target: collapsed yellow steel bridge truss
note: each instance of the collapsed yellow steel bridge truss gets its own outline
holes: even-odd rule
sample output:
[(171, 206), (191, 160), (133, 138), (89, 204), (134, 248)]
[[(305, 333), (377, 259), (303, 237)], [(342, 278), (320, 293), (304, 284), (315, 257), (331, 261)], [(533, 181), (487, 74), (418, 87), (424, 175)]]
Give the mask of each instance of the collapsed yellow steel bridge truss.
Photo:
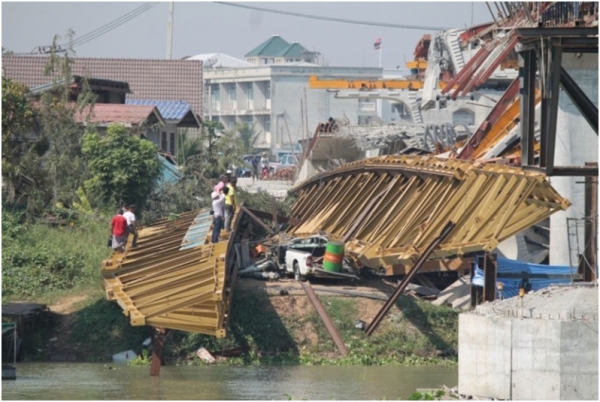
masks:
[(346, 241), (346, 252), (362, 265), (374, 268), (384, 267), (392, 275), (394, 264), (410, 265), (441, 231), (449, 221), (456, 222), (456, 227), (430, 258), (439, 258), (480, 251), (491, 251), (503, 240), (543, 220), (555, 212), (569, 207), (570, 202), (562, 197), (552, 188), (543, 175), (504, 165), (475, 163), (462, 160), (412, 156), (384, 156), (351, 163), (312, 178), (296, 186), (292, 191), (297, 197), (292, 209), (292, 216), (301, 220), (301, 224), (290, 229), (289, 233), (297, 237), (325, 233), (335, 239)]
[(125, 315), (129, 316), (131, 325), (144, 325), (195, 332), (224, 338), (230, 299), (226, 293), (226, 258), (228, 242), (224, 241), (214, 244), (206, 244), (212, 221), (207, 210), (181, 214), (177, 220), (163, 219), (139, 231), (138, 247), (132, 248), (128, 243), (125, 253), (113, 253), (102, 265), (101, 272), (107, 299), (116, 301), (122, 308)]

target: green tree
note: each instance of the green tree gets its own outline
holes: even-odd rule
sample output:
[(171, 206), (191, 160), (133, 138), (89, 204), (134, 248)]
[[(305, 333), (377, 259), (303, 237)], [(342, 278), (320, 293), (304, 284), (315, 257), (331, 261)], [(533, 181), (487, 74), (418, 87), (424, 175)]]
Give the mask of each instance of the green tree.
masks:
[(213, 145), (217, 137), (216, 132), (219, 131), (224, 130), (224, 126), (218, 121), (207, 120), (206, 119), (201, 122), (207, 134), (208, 146), (208, 161), (211, 162), (214, 160), (213, 149)]
[(24, 173), (24, 156), (36, 142), (27, 140), (27, 134), (32, 129), (34, 113), (30, 103), (26, 96), (27, 88), (23, 85), (17, 82), (11, 80), (3, 76), (2, 79), (2, 176), (6, 181), (8, 188), (8, 202), (13, 204), (20, 175)]
[[(88, 170), (83, 158), (81, 143), (85, 130), (81, 122), (88, 121), (96, 97), (84, 78), (82, 91), (75, 101), (71, 101), (72, 59), (74, 52), (70, 47), (66, 49), (64, 55), (60, 56), (56, 53), (56, 42), (61, 37), (55, 36), (48, 62), (45, 67), (45, 73), (52, 81), (52, 88), (41, 95), (36, 107), (36, 136), (40, 142), (47, 144), (47, 149), (43, 158), (43, 164), (50, 187), (49, 191), (53, 196), (53, 205), (61, 204), (72, 205), (75, 199), (77, 189), (81, 187), (88, 174)], [(73, 31), (69, 31), (66, 38), (69, 43), (74, 35)]]
[(197, 156), (202, 155), (203, 149), (202, 138), (195, 138), (188, 135), (187, 131), (179, 135), (179, 143), (177, 157), (177, 165), (185, 167), (186, 162), (192, 158)]
[(236, 130), (242, 142), (243, 148), (242, 150), (244, 154), (253, 154), (255, 150), (254, 148), (259, 135), (255, 130), (256, 122), (251, 125), (246, 123), (236, 125)]
[(158, 149), (152, 142), (131, 135), (125, 127), (117, 124), (110, 125), (105, 136), (101, 136), (96, 133), (87, 133), (83, 139), (83, 151), (93, 178), (85, 182), (86, 189), (105, 205), (115, 207), (120, 205), (124, 202), (136, 204), (141, 211), (148, 197), (155, 188), (161, 173), (161, 165), (157, 155)]

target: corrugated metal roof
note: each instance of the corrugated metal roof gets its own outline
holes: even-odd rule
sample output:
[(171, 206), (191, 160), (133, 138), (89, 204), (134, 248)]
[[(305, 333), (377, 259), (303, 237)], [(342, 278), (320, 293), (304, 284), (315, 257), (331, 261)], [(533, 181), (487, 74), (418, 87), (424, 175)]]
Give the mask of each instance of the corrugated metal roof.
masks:
[(167, 160), (164, 156), (159, 153), (158, 155), (162, 165), (162, 174), (159, 180), (159, 185), (164, 183), (168, 183), (173, 184), (177, 182), (182, 178), (182, 174), (177, 167)]
[(190, 106), (187, 102), (181, 101), (153, 100), (143, 99), (127, 99), (126, 102), (127, 105), (133, 105), (156, 106), (164, 119), (169, 120), (176, 120), (178, 121), (184, 118), (186, 114), (191, 110)]
[[(202, 83), (203, 75), (202, 62), (198, 60), (125, 59), (113, 58), (93, 58), (73, 57), (72, 74), (77, 75), (120, 81), (129, 83), (132, 94), (127, 95), (127, 99), (158, 99), (176, 101), (182, 100), (189, 103), (193, 111), (198, 115), (202, 115)], [(46, 84), (54, 78), (43, 73), (49, 58), (45, 56), (13, 56), (2, 56), (3, 75), (9, 78), (22, 83), (30, 88)]]
[(199, 213), (190, 226), (187, 232), (182, 241), (182, 244), (180, 250), (184, 250), (197, 247), (205, 243), (209, 231), (212, 225), (212, 218), (209, 211), (204, 211)]
[(254, 49), (245, 55), (245, 57), (253, 57), (257, 56), (270, 57), (275, 57), (279, 55), (283, 51), (289, 48), (290, 44), (279, 36), (275, 35), (270, 38)]

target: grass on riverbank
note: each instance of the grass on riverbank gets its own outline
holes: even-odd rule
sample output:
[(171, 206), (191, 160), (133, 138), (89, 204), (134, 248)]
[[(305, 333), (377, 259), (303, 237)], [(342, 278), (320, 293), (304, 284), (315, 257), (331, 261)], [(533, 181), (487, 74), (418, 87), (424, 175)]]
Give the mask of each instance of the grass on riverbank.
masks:
[(89, 289), (98, 287), (100, 262), (110, 253), (105, 243), (109, 235), (107, 219), (91, 216), (80, 220), (72, 226), (51, 227), (43, 224), (24, 223), (19, 212), (2, 210), (2, 296), (3, 302), (15, 300), (27, 300), (45, 303), (50, 303), (58, 297), (76, 293), (86, 293)]
[[(269, 296), (264, 293), (243, 292), (239, 291), (234, 294), (232, 325), (226, 338), (218, 339), (202, 335), (175, 331), (167, 348), (169, 356), (183, 360), (189, 359), (200, 346), (214, 352), (240, 346), (247, 348), (248, 352), (245, 356), (223, 360), (223, 364), (233, 365), (254, 364), (259, 365), (288, 364), (321, 365), (325, 364), (344, 365), (360, 365), (454, 363), (456, 359), (458, 312), (450, 308), (438, 307), (406, 297), (401, 297), (397, 305), (401, 310), (394, 308), (371, 338), (366, 333), (354, 327), (356, 318), (379, 308), (383, 302), (356, 298), (334, 297), (321, 297), (322, 302), (344, 341), (350, 353), (347, 357), (341, 357), (320, 319), (312, 307), (307, 310), (302, 308), (288, 309), (287, 304), (296, 306), (306, 302), (305, 296)], [(192, 356), (190, 364), (204, 364)]]

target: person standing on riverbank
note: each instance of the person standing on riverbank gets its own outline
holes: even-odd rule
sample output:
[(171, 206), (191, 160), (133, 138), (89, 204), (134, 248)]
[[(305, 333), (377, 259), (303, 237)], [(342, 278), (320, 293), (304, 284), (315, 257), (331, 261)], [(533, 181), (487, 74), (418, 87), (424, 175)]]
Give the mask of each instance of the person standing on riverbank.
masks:
[(123, 215), (127, 221), (128, 234), (133, 234), (133, 239), (131, 247), (137, 247), (137, 243), (138, 235), (136, 225), (135, 209), (135, 205), (129, 205)]
[(112, 219), (110, 225), (111, 225), (112, 245), (113, 250), (117, 251), (124, 252), (128, 234), (127, 224), (127, 220), (123, 215), (123, 209), (118, 209), (115, 215)]

